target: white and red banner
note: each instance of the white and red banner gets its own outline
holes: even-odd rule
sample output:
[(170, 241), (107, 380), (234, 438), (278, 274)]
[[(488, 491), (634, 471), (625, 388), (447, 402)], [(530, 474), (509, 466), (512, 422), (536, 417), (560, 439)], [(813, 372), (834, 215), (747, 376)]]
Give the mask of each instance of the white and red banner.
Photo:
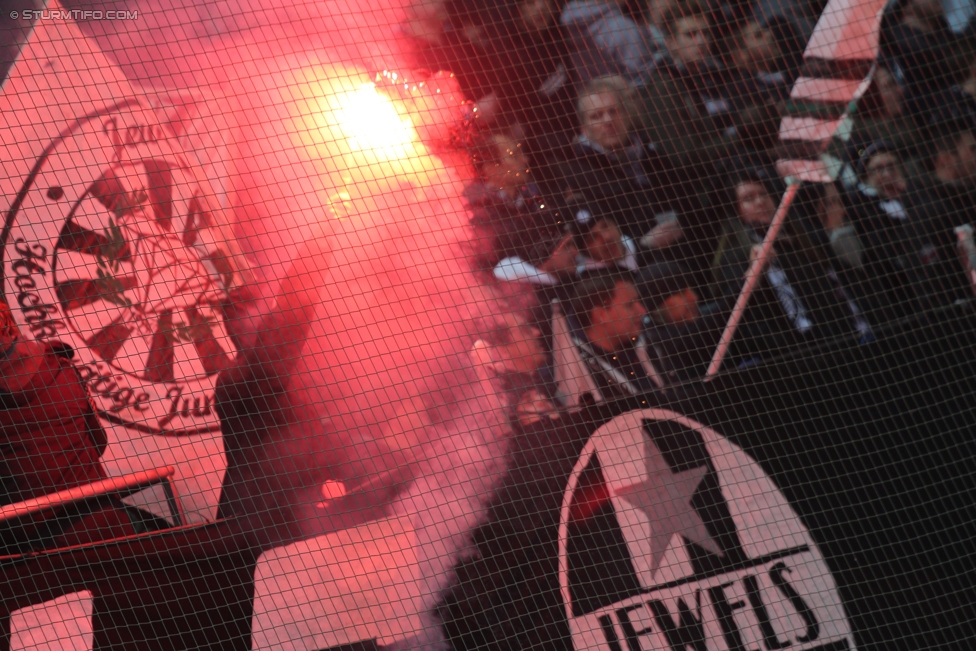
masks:
[[(168, 465), (175, 466), (177, 490), (190, 523), (214, 519), (224, 470), (223, 449), (212, 397), (217, 374), (237, 353), (223, 326), (219, 303), (230, 288), (243, 282), (236, 246), (228, 236), (211, 186), (177, 144), (182, 122), (159, 112), (131, 86), (118, 69), (68, 20), (37, 20), (32, 34), (4, 85), (0, 101), (0, 158), (3, 162), (0, 190), (5, 295), (23, 333), (39, 341), (61, 341), (72, 346), (110, 441), (101, 463), (112, 476)], [(131, 499), (164, 518), (170, 513), (162, 497), (144, 494)], [(60, 9), (52, 2), (48, 12)]]

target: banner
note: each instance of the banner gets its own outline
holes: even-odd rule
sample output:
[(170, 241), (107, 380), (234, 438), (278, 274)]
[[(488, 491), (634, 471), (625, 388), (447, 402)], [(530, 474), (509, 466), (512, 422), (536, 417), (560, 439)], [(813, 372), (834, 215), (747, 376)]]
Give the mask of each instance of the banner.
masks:
[[(215, 376), (233, 360), (237, 351), (223, 324), (219, 303), (245, 282), (233, 238), (229, 236), (211, 186), (178, 145), (182, 121), (157, 112), (69, 20), (39, 20), (0, 94), (0, 157), (5, 162), (0, 188), (5, 295), (23, 332), (39, 342), (58, 341), (71, 345), (110, 441), (101, 463), (112, 476), (169, 465), (176, 466), (176, 488), (190, 522), (214, 519), (225, 462), (213, 398)], [(164, 518), (170, 515), (162, 490), (151, 489), (129, 500)]]
[[(946, 313), (871, 350), (842, 348), (717, 378), (704, 393), (673, 401), (645, 395), (652, 408), (634, 411), (629, 405), (608, 405), (536, 424), (513, 440), (508, 476), (439, 610), (446, 635), (454, 648), (500, 648), (726, 649), (737, 635), (744, 648), (924, 648), (932, 642), (965, 644), (975, 634), (970, 599), (976, 495), (966, 473), (976, 456), (972, 391), (976, 384), (976, 365), (966, 352), (976, 345), (976, 323), (971, 316)], [(393, 518), (261, 554), (238, 546), (226, 521), (77, 550), (4, 561), (0, 569), (0, 630), (14, 632), (56, 610), (73, 638), (134, 649), (175, 647), (249, 649), (290, 640), (294, 648), (377, 648), (393, 638), (403, 645), (418, 624), (408, 610), (425, 591), (415, 581), (411, 529)], [(370, 638), (345, 646), (355, 635), (334, 623), (359, 619)], [(929, 376), (926, 390), (919, 394), (917, 378)], [(940, 408), (924, 406), (937, 395)]]
[(744, 648), (846, 650), (855, 646), (831, 573), (811, 537), (776, 488), (755, 463), (716, 432), (675, 413), (662, 410), (639, 410), (622, 414), (596, 430), (584, 448), (567, 485), (560, 516), (559, 551), (560, 587), (575, 649), (618, 651), (627, 648), (680, 649), (688, 644), (700, 649)]
[[(976, 457), (970, 395), (976, 386), (976, 365), (957, 354), (976, 343), (973, 315), (947, 310), (922, 329), (913, 324), (873, 349), (842, 347), (718, 377), (704, 389), (683, 397), (644, 396), (652, 409), (642, 410), (638, 401), (599, 407), (553, 422), (541, 422), (520, 434), (511, 453), (514, 464), (486, 523), (476, 534), (478, 555), (459, 566), (457, 583), (444, 601), (445, 628), (455, 648), (645, 649), (924, 648), (934, 643), (966, 646), (975, 634), (970, 584), (974, 554), (968, 543), (976, 534), (969, 466)], [(919, 379), (932, 383), (919, 395)], [(939, 407), (927, 402), (939, 395)]]

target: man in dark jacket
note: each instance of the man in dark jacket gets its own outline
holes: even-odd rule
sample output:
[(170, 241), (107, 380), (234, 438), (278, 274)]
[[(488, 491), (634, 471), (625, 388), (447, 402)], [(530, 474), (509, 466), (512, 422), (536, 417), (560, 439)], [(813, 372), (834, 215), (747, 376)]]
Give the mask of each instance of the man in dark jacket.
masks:
[(230, 303), (225, 309), (227, 327), (240, 352), (236, 364), (220, 373), (215, 392), (216, 410), (220, 418), (227, 463), (217, 517), (243, 519), (248, 544), (262, 548), (286, 544), (302, 538), (300, 511), (306, 506), (301, 500), (327, 480), (344, 482), (349, 492), (329, 514), (331, 528), (346, 528), (380, 516), (407, 479), (411, 468), (407, 454), (391, 450), (381, 441), (323, 446), (325, 456), (309, 454), (301, 443), (304, 437), (335, 437), (328, 423), (307, 399), (307, 393), (294, 386), (294, 375), (310, 332), (331, 258), (324, 236), (313, 236), (302, 246), (281, 283), (273, 310), (260, 318), (256, 329), (250, 325), (245, 302)]
[[(788, 219), (777, 236), (773, 252), (748, 303), (732, 345), (733, 355), (744, 361), (757, 357), (764, 359), (780, 354), (786, 349), (826, 337), (840, 336), (865, 337), (869, 331), (867, 324), (835, 275), (829, 273), (828, 261), (792, 219)], [(773, 220), (776, 204), (765, 177), (753, 170), (743, 170), (730, 183), (729, 192), (735, 215), (728, 220), (721, 236), (713, 270), (715, 281), (714, 293), (726, 315), (730, 314), (742, 289), (747, 271)]]
[(668, 50), (645, 85), (636, 91), (642, 130), (684, 169), (698, 170), (700, 166), (725, 156), (733, 143), (732, 136), (735, 125), (734, 108), (723, 77), (724, 73), (710, 55), (711, 42), (709, 21), (704, 7), (696, 2), (672, 6), (664, 12), (662, 26)]
[(932, 110), (938, 107), (933, 103), (936, 95), (961, 80), (964, 68), (970, 61), (960, 60), (959, 54), (965, 52), (946, 22), (941, 2), (937, 0), (906, 0), (893, 4), (883, 18), (880, 36), (880, 47), (882, 55), (890, 62), (906, 88), (906, 107), (920, 128), (924, 128)]
[(851, 193), (851, 218), (863, 249), (862, 260), (871, 288), (865, 293), (869, 308), (877, 322), (896, 320), (930, 306), (932, 295), (929, 279), (932, 263), (938, 259), (938, 251), (931, 241), (926, 225), (910, 199), (900, 157), (886, 141), (876, 141), (863, 146), (857, 146), (852, 154), (852, 162), (861, 180), (856, 190)]
[(478, 145), (474, 154), (474, 164), (479, 177), (465, 188), (464, 196), (472, 213), (471, 224), (477, 228), (483, 256), (487, 264), (492, 267), (502, 258), (517, 257), (533, 264), (541, 264), (548, 258), (556, 244), (562, 237), (565, 218), (555, 201), (544, 196), (535, 179), (524, 146), (509, 132), (500, 130), (486, 136)]
[(943, 305), (951, 303), (955, 300), (971, 297), (971, 292), (956, 250), (957, 242), (955, 227), (967, 224), (976, 224), (976, 138), (972, 127), (964, 122), (941, 121), (932, 126), (931, 143), (931, 173), (922, 178), (914, 189), (919, 217), (924, 220), (934, 246), (937, 259), (933, 261), (934, 289), (939, 295), (936, 300)]
[(655, 145), (644, 141), (633, 132), (629, 102), (629, 86), (621, 77), (605, 77), (593, 80), (584, 87), (577, 100), (582, 130), (573, 146), (571, 158), (563, 165), (561, 172), (562, 190), (568, 205), (587, 210), (592, 216), (614, 220), (624, 234), (637, 241), (657, 227), (667, 224), (678, 225), (692, 203), (690, 194), (668, 159), (658, 152)]
[(589, 376), (587, 383), (599, 393), (590, 397), (596, 402), (632, 397), (664, 387), (666, 380), (650, 359), (642, 331), (647, 311), (633, 282), (629, 276), (615, 271), (601, 270), (589, 274), (577, 284), (571, 308), (575, 322), (571, 327), (570, 335)]

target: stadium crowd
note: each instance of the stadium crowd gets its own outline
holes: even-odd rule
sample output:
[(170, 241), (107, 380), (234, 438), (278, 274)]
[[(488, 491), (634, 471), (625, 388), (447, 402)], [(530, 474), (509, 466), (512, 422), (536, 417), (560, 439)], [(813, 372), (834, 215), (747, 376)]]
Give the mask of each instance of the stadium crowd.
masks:
[[(790, 91), (803, 70), (803, 48), (826, 2), (815, 0), (783, 0), (774, 6), (723, 0), (568, 0), (416, 0), (402, 29), (418, 43), (418, 68), (452, 71), (470, 102), (477, 133), (466, 140), (477, 174), (466, 193), (481, 248), (478, 264), (499, 283), (531, 288), (539, 302), (518, 317), (538, 329), (502, 322), (486, 339), (496, 352), (492, 369), (509, 368), (508, 386), (550, 386), (554, 400), (574, 405), (579, 390), (598, 398), (662, 388), (702, 376), (786, 187), (774, 164), (789, 155), (778, 135), (781, 117), (798, 111)], [(951, 30), (939, 0), (904, 0), (885, 9), (879, 55), (870, 87), (823, 157), (836, 181), (801, 185), (733, 341), (724, 367), (745, 367), (811, 343), (845, 336), (865, 344), (883, 336), (887, 324), (974, 297), (959, 249), (957, 227), (974, 223), (976, 186), (976, 29)], [(588, 386), (567, 392), (559, 339), (562, 332), (573, 342)], [(538, 362), (527, 379), (524, 364), (511, 363), (513, 345)], [(513, 344), (513, 337), (538, 337), (538, 347)]]

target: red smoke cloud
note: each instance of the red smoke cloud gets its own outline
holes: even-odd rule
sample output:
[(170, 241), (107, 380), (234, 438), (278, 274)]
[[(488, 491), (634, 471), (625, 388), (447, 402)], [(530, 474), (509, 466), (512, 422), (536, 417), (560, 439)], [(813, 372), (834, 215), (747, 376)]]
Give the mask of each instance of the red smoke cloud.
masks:
[[(441, 136), (459, 99), (448, 86), (428, 96), (416, 88), (380, 89), (381, 110), (363, 121), (360, 93), (377, 95), (369, 86), (376, 71), (397, 70), (409, 59), (409, 46), (395, 32), (406, 11), (396, 0), (375, 0), (366, 7), (354, 2), (199, 4), (187, 7), (181, 2), (140, 7), (140, 21), (85, 26), (132, 80), (149, 88), (193, 92), (204, 99), (193, 146), (217, 186), (265, 297), (273, 296), (280, 276), (314, 222), (325, 223), (333, 258), (319, 313), (292, 389), (302, 394), (305, 411), (286, 435), (270, 443), (262, 456), (279, 472), (287, 474), (292, 506), (309, 536), (333, 526), (322, 515), (320, 486), (328, 479), (359, 487), (393, 472), (415, 477), (392, 508), (413, 518), (430, 608), (501, 474), (506, 433), (493, 396), (485, 395), (467, 357), (478, 315), (497, 311), (491, 296), (469, 270), (465, 254), (468, 216), (460, 197), (465, 169), (447, 165), (426, 146)], [(360, 131), (374, 121), (379, 141)], [(401, 127), (411, 134), (404, 142)]]

